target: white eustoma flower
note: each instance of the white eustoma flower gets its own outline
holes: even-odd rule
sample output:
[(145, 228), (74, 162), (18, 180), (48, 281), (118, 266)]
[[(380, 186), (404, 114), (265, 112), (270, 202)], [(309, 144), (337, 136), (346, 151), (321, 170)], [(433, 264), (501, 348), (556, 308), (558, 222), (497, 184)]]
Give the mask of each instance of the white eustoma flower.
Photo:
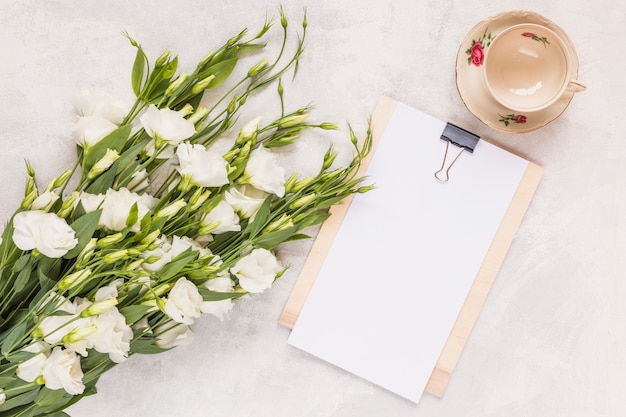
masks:
[(203, 216), (201, 222), (202, 226), (208, 228), (208, 232), (215, 234), (219, 234), (231, 231), (240, 231), (241, 227), (239, 223), (239, 218), (234, 209), (227, 201), (221, 200), (216, 207), (213, 208), (210, 212)]
[(195, 336), (191, 329), (187, 325), (174, 322), (170, 322), (155, 328), (154, 333), (157, 338), (156, 345), (157, 346), (164, 349), (169, 349), (178, 346), (186, 346), (193, 342)]
[(76, 143), (80, 146), (86, 149), (97, 144), (100, 140), (118, 128), (117, 125), (103, 118), (96, 116), (87, 116), (85, 117), (80, 117), (71, 130), (71, 134)]
[[(64, 341), (64, 337), (70, 333), (89, 327), (91, 323), (90, 319), (79, 317), (80, 313), (92, 303), (87, 300), (80, 298), (75, 298), (72, 302), (63, 296), (52, 292), (48, 298), (44, 301), (44, 307), (50, 303), (54, 303), (55, 311), (47, 312), (48, 316), (42, 317), (37, 329), (37, 332), (44, 341), (50, 344), (55, 344)], [(91, 347), (87, 344), (81, 342), (76, 344), (77, 350), (83, 351)], [(61, 312), (66, 313), (59, 315), (51, 315), (57, 312)]]
[(184, 277), (180, 277), (170, 291), (166, 300), (164, 310), (167, 315), (173, 320), (178, 323), (189, 325), (193, 323), (195, 319), (201, 316), (201, 309), (203, 300), (195, 284)]
[(185, 113), (178, 112), (167, 108), (159, 109), (154, 105), (150, 105), (144, 114), (140, 118), (140, 122), (149, 136), (154, 139), (159, 139), (174, 147), (184, 140), (189, 138), (196, 133), (194, 124), (190, 121), (184, 118)]
[(285, 190), (285, 172), (283, 168), (277, 164), (275, 155), (262, 146), (260, 146), (251, 152), (250, 157), (245, 169), (245, 173), (249, 178), (250, 183), (256, 188), (276, 195), (280, 197), (284, 196)]
[(239, 285), (248, 292), (253, 293), (258, 293), (262, 292), (266, 289), (270, 288), (275, 279), (277, 274), (282, 271), (283, 268), (273, 253), (266, 249), (258, 248), (253, 250), (247, 255), (239, 260), (230, 270), (239, 280)]
[(52, 191), (46, 191), (37, 197), (33, 202), (31, 206), (31, 210), (36, 210), (49, 211), (50, 209), (59, 198), (59, 195)]
[[(211, 314), (223, 321), (224, 318), (232, 308), (234, 304), (232, 299), (223, 299), (225, 300), (211, 301), (204, 301), (201, 308), (202, 312), (206, 314)], [(228, 293), (229, 292), (233, 292), (234, 283), (230, 278), (225, 276), (211, 279), (205, 282), (204, 286), (208, 289), (212, 291)]]
[(175, 152), (179, 162), (177, 169), (180, 174), (190, 177), (193, 184), (205, 187), (218, 187), (229, 183), (227, 168), (227, 162), (218, 152), (207, 149), (202, 144), (193, 144), (185, 142), (178, 145)]
[(72, 395), (82, 394), (85, 388), (82, 381), (83, 373), (80, 364), (80, 358), (74, 351), (67, 349), (63, 349), (57, 346), (52, 351), (43, 365), (42, 371), (42, 375), (45, 381), (45, 386), (52, 390), (63, 389), (68, 393)]
[(127, 112), (127, 109), (123, 102), (116, 100), (109, 94), (103, 91), (81, 90), (75, 93), (73, 97), (73, 104), (76, 111), (80, 117), (91, 116), (97, 116), (107, 120), (119, 126), (124, 119)]
[(120, 231), (126, 227), (126, 223), (132, 207), (137, 202), (138, 214), (138, 221), (131, 227), (131, 231), (138, 232), (140, 227), (140, 222), (144, 215), (151, 211), (156, 205), (158, 200), (146, 194), (140, 195), (130, 191), (126, 188), (121, 188), (117, 191), (112, 189), (107, 190), (102, 207), (103, 210), (98, 225), (113, 231)]
[(75, 247), (78, 242), (75, 236), (75, 232), (67, 223), (64, 219), (59, 217), (55, 214), (37, 210), (18, 212), (13, 219), (13, 225), (14, 229), (12, 238), (17, 247), (22, 250), (29, 250), (36, 249), (44, 255), (50, 258), (58, 258), (63, 256), (70, 250)]
[(249, 185), (241, 185), (232, 188), (225, 192), (224, 197), (227, 203), (231, 205), (236, 212), (243, 218), (249, 218), (252, 220), (269, 194), (263, 191)]
[(105, 196), (102, 194), (92, 194), (85, 192), (80, 192), (75, 204), (77, 205), (80, 201), (86, 213), (92, 212), (96, 210), (101, 206), (104, 201)]
[(27, 352), (34, 353), (36, 354), (18, 365), (16, 373), (19, 378), (27, 382), (33, 382), (40, 376), (41, 376), (44, 364), (46, 362), (47, 356), (44, 352), (48, 349), (49, 345), (40, 341), (38, 341), (22, 349)]
[(95, 317), (93, 321), (97, 329), (95, 333), (89, 337), (94, 349), (99, 352), (108, 354), (110, 358), (113, 362), (120, 363), (127, 359), (130, 348), (130, 341), (133, 336), (133, 332), (130, 326), (126, 325), (126, 320), (116, 307), (112, 307), (104, 313)]
[(0, 405), (4, 404), (4, 403), (6, 400), (6, 395), (4, 391), (4, 389), (0, 388)]

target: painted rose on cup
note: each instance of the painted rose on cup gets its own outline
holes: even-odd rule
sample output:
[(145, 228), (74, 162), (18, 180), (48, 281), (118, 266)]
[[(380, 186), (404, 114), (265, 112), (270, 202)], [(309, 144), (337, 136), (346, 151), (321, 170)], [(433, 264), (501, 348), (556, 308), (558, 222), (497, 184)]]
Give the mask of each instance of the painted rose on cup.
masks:
[(485, 56), (485, 51), (490, 45), (493, 39), (492, 34), (486, 30), (482, 36), (476, 40), (473, 39), (471, 44), (469, 48), (465, 51), (468, 56), (468, 65), (473, 65), (479, 67), (483, 65)]

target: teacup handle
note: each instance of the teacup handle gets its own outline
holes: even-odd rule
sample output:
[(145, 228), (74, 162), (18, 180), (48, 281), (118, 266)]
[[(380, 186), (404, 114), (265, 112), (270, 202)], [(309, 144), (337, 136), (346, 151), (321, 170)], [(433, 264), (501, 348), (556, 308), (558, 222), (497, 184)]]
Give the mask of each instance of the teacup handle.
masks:
[(566, 89), (568, 91), (576, 93), (580, 92), (585, 91), (587, 87), (583, 84), (580, 82), (576, 80), (571, 80), (568, 85)]

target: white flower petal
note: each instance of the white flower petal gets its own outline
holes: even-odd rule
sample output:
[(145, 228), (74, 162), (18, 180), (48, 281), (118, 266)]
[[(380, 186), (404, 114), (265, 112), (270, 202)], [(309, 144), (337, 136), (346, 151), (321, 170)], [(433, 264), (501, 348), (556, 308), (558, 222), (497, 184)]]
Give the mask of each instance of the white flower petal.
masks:
[(171, 145), (176, 145), (186, 139), (187, 139), (195, 134), (195, 127), (192, 122), (184, 118), (184, 114), (167, 108), (159, 109), (155, 105), (150, 105), (144, 114), (140, 118), (140, 122), (149, 136), (153, 138), (158, 137)]

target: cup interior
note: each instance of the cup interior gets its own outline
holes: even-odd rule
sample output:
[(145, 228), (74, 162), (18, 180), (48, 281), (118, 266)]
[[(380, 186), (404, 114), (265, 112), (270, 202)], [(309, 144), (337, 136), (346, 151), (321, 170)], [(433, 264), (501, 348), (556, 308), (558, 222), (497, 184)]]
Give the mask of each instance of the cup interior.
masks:
[(485, 77), (487, 86), (493, 97), (505, 107), (520, 112), (536, 111), (547, 107), (555, 102), (567, 88), (569, 70), (567, 56), (563, 42), (554, 32), (540, 25), (530, 24), (522, 24), (510, 27), (497, 35), (487, 51), (485, 62)]

